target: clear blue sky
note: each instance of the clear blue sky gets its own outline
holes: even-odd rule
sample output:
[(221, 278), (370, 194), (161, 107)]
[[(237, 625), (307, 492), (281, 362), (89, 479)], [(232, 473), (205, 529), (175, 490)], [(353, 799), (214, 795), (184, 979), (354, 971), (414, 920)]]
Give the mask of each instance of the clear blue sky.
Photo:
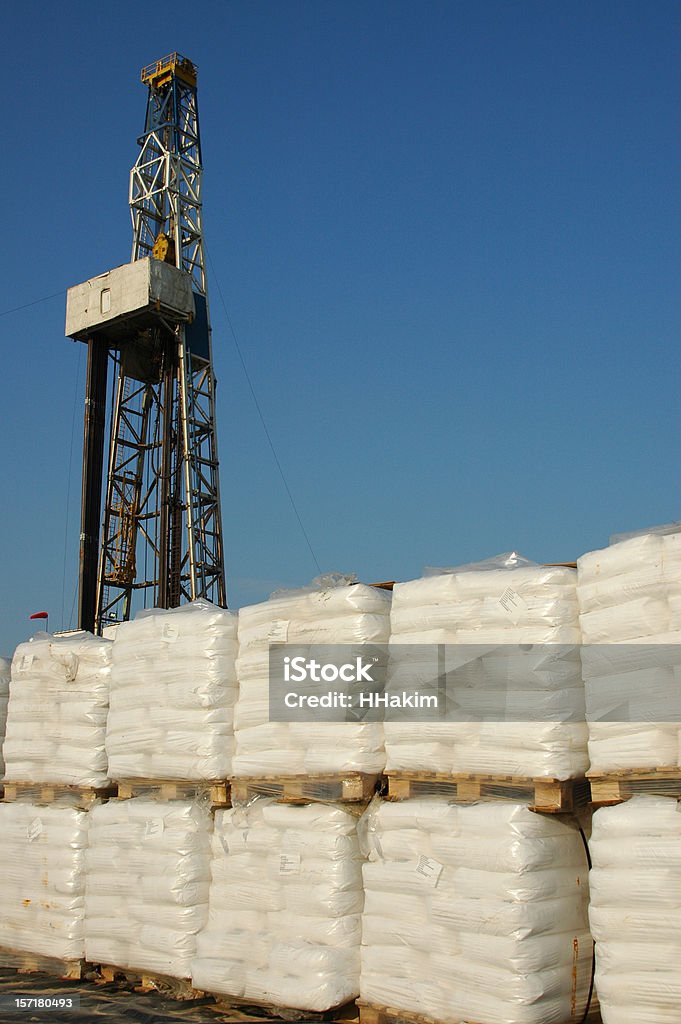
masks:
[[(131, 238), (126, 189), (146, 106), (138, 68), (176, 48), (197, 62), (204, 160), (206, 238), (215, 272), (210, 283), (216, 365), (224, 524), (230, 599), (235, 606), (261, 599), (276, 585), (304, 583), (317, 573), (269, 450), (217, 294), (218, 281), (291, 490), (322, 568), (357, 572), (364, 580), (417, 577), (425, 564), (453, 565), (514, 548), (537, 560), (568, 560), (606, 543), (611, 533), (680, 517), (679, 196), (680, 4), (616, 0), (250, 0), (99, 6), (77, 2), (11, 4), (4, 13), (3, 237), (0, 312), (39, 299), (128, 260)], [(63, 294), (2, 317), (0, 653), (28, 635), (28, 613), (47, 608), (52, 628), (69, 625), (77, 572), (84, 351), (63, 337), (64, 299)]]

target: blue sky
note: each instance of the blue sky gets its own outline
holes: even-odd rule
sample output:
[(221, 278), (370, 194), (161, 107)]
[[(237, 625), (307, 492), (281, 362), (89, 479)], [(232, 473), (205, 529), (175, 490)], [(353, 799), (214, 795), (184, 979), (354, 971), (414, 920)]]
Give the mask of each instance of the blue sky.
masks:
[(680, 40), (681, 8), (675, 2), (391, 0), (242, 0), (182, 4), (169, 0), (161, 6), (120, 2), (107, 12), (84, 3), (12, 5), (4, 14), (5, 68), (3, 231), (0, 313), (56, 293), (54, 298), (2, 316), (2, 571), (0, 575), (0, 651), (8, 652), (29, 633), (29, 612), (48, 609), (52, 629), (70, 625), (77, 571), (84, 351), (63, 337), (65, 288), (129, 259), (131, 238), (126, 189), (146, 106), (138, 68), (176, 48), (197, 62), (204, 161), (204, 207), (218, 391), (218, 422), (229, 593), (234, 606), (262, 599), (276, 586), (305, 583), (317, 570), (286, 495), (250, 394), (218, 294), (218, 282), (287, 479), (321, 568), (356, 572), (363, 580), (413, 578), (426, 565), (455, 565), (514, 548), (539, 561), (572, 560), (617, 532), (680, 518), (679, 457)]

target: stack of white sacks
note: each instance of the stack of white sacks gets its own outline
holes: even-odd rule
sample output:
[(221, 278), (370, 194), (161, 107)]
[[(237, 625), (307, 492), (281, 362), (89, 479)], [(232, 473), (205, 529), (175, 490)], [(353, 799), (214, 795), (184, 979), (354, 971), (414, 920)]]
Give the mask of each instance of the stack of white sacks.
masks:
[(2, 750), (6, 726), (7, 710), (9, 695), (10, 671), (11, 661), (0, 657), (0, 781), (4, 775), (4, 763)]
[(288, 806), (260, 798), (247, 806), (216, 812), (212, 845), (209, 917), (206, 929), (198, 936), (197, 955), (191, 968), (194, 987), (277, 1006), (320, 1011), (348, 1002), (359, 993), (359, 954), (363, 900), (361, 864), (356, 815), (342, 807), (318, 804)]
[[(12, 662), (4, 753), (6, 781), (101, 787), (108, 783), (105, 743), (112, 642), (81, 631), (61, 638), (42, 632), (17, 648)], [(3, 870), (0, 879), (0, 947), (61, 960), (79, 960), (84, 954), (85, 854), (89, 816), (65, 798), (45, 807), (27, 800), (0, 804), (0, 828)], [(0, 686), (0, 714), (4, 698)]]
[(208, 904), (210, 835), (211, 820), (208, 806), (189, 801), (157, 802), (139, 797), (96, 806), (90, 813), (89, 845), (86, 856), (85, 951), (88, 960), (138, 971), (150, 971), (177, 978), (188, 978), (196, 944), (196, 935), (205, 923)]
[(102, 787), (108, 783), (105, 738), (111, 666), (111, 641), (82, 632), (58, 637), (40, 632), (29, 641), (18, 646), (13, 657), (4, 749), (5, 777), (9, 781)]
[(364, 867), (365, 908), (363, 916), (361, 997), (370, 1003), (418, 1013), (442, 1022), (478, 1021), (482, 1024), (563, 1024), (583, 1021), (591, 980), (592, 947), (587, 920), (588, 867), (584, 843), (576, 827), (558, 818), (535, 814), (526, 807), (500, 801), (460, 807), (437, 799), (416, 799), (395, 803), (382, 803), (368, 813), (366, 840), (369, 860)]
[(594, 816), (590, 845), (592, 860), (590, 922), (596, 945), (596, 984), (604, 1024), (677, 1024), (681, 1018), (681, 930), (678, 923), (681, 910), (681, 815), (675, 798), (638, 796), (618, 806), (599, 809)]
[[(168, 780), (199, 782), (227, 778), (232, 772), (234, 706), (236, 702), (237, 615), (201, 600), (175, 609), (146, 611), (118, 627), (113, 647), (111, 701), (106, 738), (110, 774), (113, 779)], [(149, 971), (178, 978), (189, 978), (197, 935), (207, 918), (211, 820), (208, 804), (180, 800), (168, 802), (136, 798), (98, 807), (93, 811), (87, 860), (86, 955), (91, 960), (137, 971)]]
[(134, 620), (119, 624), (113, 646), (110, 708), (106, 738), (110, 774), (113, 779), (161, 779), (194, 781), (222, 779), (230, 775), (233, 750), (233, 717), (237, 694), (235, 664), (237, 645), (237, 615), (201, 600), (175, 609), (140, 612)]
[(78, 960), (84, 956), (85, 852), (87, 842), (88, 814), (63, 802), (41, 807), (28, 802), (0, 803), (0, 841), (2, 845), (2, 870), (0, 874), (0, 948), (63, 960)]
[(563, 567), (545, 567), (517, 560), (517, 556), (504, 556), (459, 570), (448, 570), (395, 586), (391, 614), (390, 689), (398, 689), (414, 675), (413, 661), (399, 651), (401, 645), (452, 645), (443, 649), (450, 696), (458, 707), (456, 722), (385, 722), (387, 770), (427, 770), (447, 774), (464, 772), (498, 773), (566, 779), (583, 775), (587, 767), (585, 711), (578, 644), (580, 640), (575, 570)]
[(233, 775), (240, 776), (317, 774), (347, 771), (381, 772), (385, 762), (382, 724), (375, 722), (270, 722), (269, 685), (269, 648), (271, 643), (351, 645), (358, 648), (368, 644), (388, 644), (390, 624), (390, 593), (379, 588), (353, 583), (346, 577), (331, 581), (322, 577), (317, 585), (275, 595), (266, 602), (241, 609), (239, 615), (239, 653), (237, 665), (239, 696), (235, 718), (236, 753), (233, 764)]
[(681, 658), (676, 652), (681, 641), (681, 533), (650, 532), (614, 544), (608, 548), (583, 555), (578, 562), (578, 594), (583, 645), (582, 656), (589, 726), (589, 752), (592, 772), (674, 766), (681, 764), (679, 753), (679, 725), (681, 721)]

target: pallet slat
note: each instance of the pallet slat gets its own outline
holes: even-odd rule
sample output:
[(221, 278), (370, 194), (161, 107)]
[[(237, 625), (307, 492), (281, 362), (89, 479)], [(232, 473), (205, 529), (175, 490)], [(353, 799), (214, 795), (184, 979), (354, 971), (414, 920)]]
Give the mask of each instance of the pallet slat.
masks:
[(570, 813), (587, 804), (589, 799), (589, 783), (586, 779), (560, 780), (549, 778), (530, 778), (506, 775), (480, 775), (472, 773), (447, 775), (436, 772), (387, 772), (387, 799), (402, 800), (414, 797), (442, 795), (463, 802), (474, 802), (484, 799), (502, 799), (529, 803), (531, 809), (545, 813)]
[(284, 777), (278, 776), (266, 776), (250, 778), (235, 778), (231, 779), (232, 800), (236, 803), (244, 803), (256, 796), (266, 796), (275, 797), (279, 802), (297, 804), (313, 802), (365, 802), (371, 799), (377, 789), (381, 777), (376, 774), (368, 774), (357, 772), (350, 772), (339, 774), (321, 774)]
[(119, 780), (118, 785), (118, 799), (130, 799), (138, 796), (159, 799), (164, 801), (179, 800), (189, 800), (205, 798), (210, 801), (212, 806), (221, 807), (230, 807), (230, 790), (229, 783), (223, 781), (219, 782), (188, 782), (169, 780), (150, 779), (148, 780)]
[(70, 785), (15, 782), (4, 782), (4, 802), (14, 802), (22, 798), (27, 798), (38, 804), (50, 804), (62, 797), (70, 797), (79, 808), (87, 809), (95, 803), (99, 801), (115, 797), (118, 788), (114, 785), (99, 788), (75, 786)]
[(95, 983), (100, 985), (111, 984), (121, 982), (130, 986), (136, 991), (145, 993), (154, 991), (167, 997), (182, 1001), (187, 1001), (202, 998), (204, 994), (192, 987), (190, 979), (180, 979), (160, 974), (110, 965), (97, 965)]
[(651, 795), (681, 798), (681, 767), (656, 769), (624, 770), (608, 773), (589, 775), (591, 790), (591, 801), (594, 806), (605, 806), (617, 804), (637, 795)]

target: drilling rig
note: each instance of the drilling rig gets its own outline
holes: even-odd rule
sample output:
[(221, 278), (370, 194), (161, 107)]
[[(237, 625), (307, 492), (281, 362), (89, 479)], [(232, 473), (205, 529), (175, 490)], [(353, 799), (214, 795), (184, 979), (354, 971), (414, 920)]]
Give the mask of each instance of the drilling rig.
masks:
[(202, 166), (197, 97), (197, 68), (191, 61), (176, 52), (142, 69), (141, 80), (148, 90), (144, 132), (138, 141), (140, 150), (130, 176), (129, 202), (133, 231), (132, 261), (67, 290), (66, 335), (87, 345), (78, 608), (79, 628), (101, 633), (104, 627), (129, 619), (138, 606), (169, 608), (200, 597), (226, 608), (226, 597), (215, 414), (215, 394), (202, 222)]

